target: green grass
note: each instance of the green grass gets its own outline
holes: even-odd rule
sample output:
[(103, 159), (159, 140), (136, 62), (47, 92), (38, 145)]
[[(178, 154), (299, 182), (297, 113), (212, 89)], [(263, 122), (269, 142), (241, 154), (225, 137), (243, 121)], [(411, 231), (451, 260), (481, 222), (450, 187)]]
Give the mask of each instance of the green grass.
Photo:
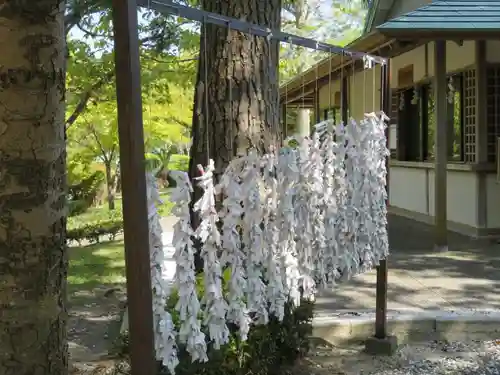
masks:
[[(68, 218), (68, 229), (79, 227), (83, 225), (116, 218), (120, 218), (122, 215), (122, 200), (120, 195), (115, 201), (115, 211), (109, 211), (107, 203), (96, 207), (92, 207), (82, 214)], [(160, 192), (160, 197), (164, 203), (159, 208), (160, 216), (166, 216), (170, 215), (173, 205), (169, 198), (170, 194), (169, 188)]]
[[(125, 282), (125, 274), (124, 245), (122, 240), (108, 241), (104, 238), (101, 243), (85, 246), (76, 246), (68, 248), (69, 254), (69, 270), (68, 274), (69, 292), (72, 293), (84, 290), (90, 290), (96, 287), (106, 285), (112, 287)], [(96, 207), (92, 207), (83, 214), (68, 218), (68, 229), (76, 228), (84, 225), (96, 223), (114, 218), (119, 219), (122, 215), (122, 204), (121, 197), (118, 197), (115, 203), (117, 208), (113, 211), (109, 211), (107, 204)], [(160, 192), (161, 199), (165, 202), (159, 208), (161, 216), (169, 216), (173, 204), (169, 201), (170, 190), (166, 189)]]
[(116, 241), (108, 241), (98, 244), (86, 246), (68, 248), (69, 256), (69, 263), (68, 280), (70, 291), (79, 290), (88, 290), (98, 286), (121, 284), (125, 282), (125, 272), (124, 245), (121, 239)]

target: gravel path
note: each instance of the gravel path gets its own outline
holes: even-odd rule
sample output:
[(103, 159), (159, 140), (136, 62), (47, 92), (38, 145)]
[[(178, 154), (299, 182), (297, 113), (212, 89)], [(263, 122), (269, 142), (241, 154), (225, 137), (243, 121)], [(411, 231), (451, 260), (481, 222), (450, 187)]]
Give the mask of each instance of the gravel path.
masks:
[(313, 374), (344, 375), (500, 375), (500, 340), (477, 340), (473, 341), (450, 342), (446, 341), (431, 341), (402, 346), (394, 356), (388, 357), (375, 357), (362, 353), (362, 347), (317, 347), (309, 357), (309, 368), (313, 370)]

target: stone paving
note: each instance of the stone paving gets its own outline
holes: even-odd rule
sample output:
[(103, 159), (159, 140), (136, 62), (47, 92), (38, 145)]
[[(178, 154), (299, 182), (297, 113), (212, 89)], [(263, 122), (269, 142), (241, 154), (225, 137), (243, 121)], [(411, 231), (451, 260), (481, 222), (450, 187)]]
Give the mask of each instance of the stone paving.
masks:
[[(388, 309), (398, 310), (402, 309), (419, 310), (488, 309), (500, 309), (500, 245), (485, 241), (478, 241), (453, 232), (449, 233), (449, 251), (442, 253), (433, 252), (433, 235), (431, 226), (401, 217), (391, 215), (389, 219), (389, 233), (391, 253), (388, 263), (389, 268), (388, 285)], [(317, 313), (323, 314), (339, 310), (373, 310), (375, 306), (375, 291), (376, 279), (375, 270), (355, 277), (338, 285), (335, 290), (323, 292), (316, 302)]]
[[(433, 247), (433, 228), (426, 224), (395, 215), (389, 215), (389, 234), (391, 253), (388, 263), (389, 267), (388, 310), (435, 310), (474, 309), (500, 309), (500, 245), (489, 242), (476, 240), (453, 232), (449, 233), (449, 251), (444, 253), (434, 252)], [(316, 300), (316, 312), (322, 315), (341, 310), (373, 310), (375, 306), (375, 291), (376, 279), (375, 270), (354, 277), (350, 280), (340, 283), (335, 290), (323, 292)], [(171, 239), (171, 232), (176, 218), (168, 217), (162, 219), (162, 225), (165, 232), (165, 241)], [(175, 264), (171, 258), (166, 260), (166, 265), (170, 270), (175, 270)]]

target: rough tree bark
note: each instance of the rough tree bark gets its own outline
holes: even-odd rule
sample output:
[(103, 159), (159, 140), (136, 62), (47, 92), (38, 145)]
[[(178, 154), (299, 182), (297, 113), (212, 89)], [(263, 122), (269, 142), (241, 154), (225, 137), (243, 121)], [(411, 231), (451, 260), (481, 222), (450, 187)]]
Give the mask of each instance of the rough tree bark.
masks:
[[(200, 52), (194, 108), (192, 133), (193, 141), (190, 153), (189, 173), (191, 178), (199, 176), (198, 164), (206, 165), (209, 157), (215, 161), (216, 176), (220, 175), (234, 156), (253, 147), (260, 151), (264, 152), (281, 141), (281, 130), (279, 126), (278, 93), (278, 67), (279, 45), (278, 41), (269, 41), (265, 38), (242, 33), (223, 27), (207, 24), (202, 27), (200, 46)], [(203, 0), (202, 5), (205, 10), (267, 27), (271, 29), (279, 29), (281, 20), (281, 0), (233, 0), (229, 1)], [(199, 188), (195, 187), (192, 202), (198, 200), (202, 193)], [(197, 227), (199, 223), (198, 216), (192, 213), (193, 226)], [(202, 269), (201, 258), (197, 257), (197, 271)]]
[(60, 0), (16, 1), (1, 2), (0, 11), (0, 74), (0, 375), (54, 375), (67, 374), (68, 358), (67, 354), (66, 319), (67, 314), (65, 301), (67, 264), (65, 238), (65, 204), (66, 196), (64, 123), (65, 59), (64, 5)]

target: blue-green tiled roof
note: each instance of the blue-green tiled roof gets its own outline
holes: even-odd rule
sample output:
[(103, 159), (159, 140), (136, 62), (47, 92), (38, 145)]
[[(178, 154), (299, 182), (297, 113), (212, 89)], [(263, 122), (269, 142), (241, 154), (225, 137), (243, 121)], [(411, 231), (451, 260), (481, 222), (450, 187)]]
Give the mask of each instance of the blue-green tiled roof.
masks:
[(422, 30), (429, 31), (453, 31), (451, 30), (475, 32), (476, 31), (489, 31), (500, 30), (500, 0), (434, 0), (433, 2), (417, 9), (395, 18), (377, 27), (382, 33), (391, 31), (395, 32), (400, 31)]

